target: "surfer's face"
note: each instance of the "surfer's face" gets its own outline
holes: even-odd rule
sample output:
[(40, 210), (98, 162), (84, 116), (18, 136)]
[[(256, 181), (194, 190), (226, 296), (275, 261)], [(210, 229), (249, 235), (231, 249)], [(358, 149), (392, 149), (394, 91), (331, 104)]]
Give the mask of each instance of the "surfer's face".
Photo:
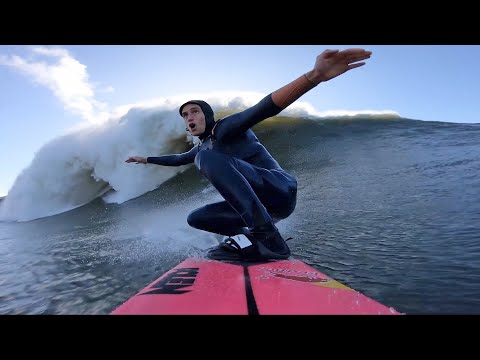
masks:
[(182, 116), (184, 120), (187, 130), (194, 136), (199, 136), (205, 132), (206, 126), (205, 116), (202, 110), (199, 105), (195, 104), (187, 104), (182, 110)]

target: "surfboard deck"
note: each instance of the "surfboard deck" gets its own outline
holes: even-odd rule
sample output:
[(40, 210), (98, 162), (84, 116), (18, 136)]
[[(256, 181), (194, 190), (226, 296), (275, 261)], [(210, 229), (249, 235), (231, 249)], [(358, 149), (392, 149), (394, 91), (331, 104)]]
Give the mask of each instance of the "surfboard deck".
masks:
[(173, 268), (162, 275), (114, 310), (112, 315), (296, 315), (361, 314), (396, 315), (400, 313), (331, 278), (299, 260), (292, 259), (258, 263), (226, 262), (201, 258), (187, 258)]

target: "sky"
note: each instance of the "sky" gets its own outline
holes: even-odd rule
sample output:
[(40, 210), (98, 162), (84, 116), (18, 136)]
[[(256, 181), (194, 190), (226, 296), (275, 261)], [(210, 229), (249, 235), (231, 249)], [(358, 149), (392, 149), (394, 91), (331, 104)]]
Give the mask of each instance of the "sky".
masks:
[(3, 155), (0, 164), (0, 196), (6, 195), (18, 174), (30, 164), (38, 150), (46, 143), (76, 126), (104, 121), (119, 107), (171, 96), (217, 91), (250, 91), (268, 94), (312, 69), (317, 55), (326, 49), (342, 49), (358, 47), (373, 51), (365, 66), (350, 71), (315, 88), (300, 98), (310, 103), (316, 111), (344, 110), (353, 111), (393, 111), (406, 118), (420, 120), (465, 123), (480, 123), (479, 91), (480, 67), (480, 45), (321, 45), (93, 45), (56, 46), (46, 45), (0, 46), (0, 151)]

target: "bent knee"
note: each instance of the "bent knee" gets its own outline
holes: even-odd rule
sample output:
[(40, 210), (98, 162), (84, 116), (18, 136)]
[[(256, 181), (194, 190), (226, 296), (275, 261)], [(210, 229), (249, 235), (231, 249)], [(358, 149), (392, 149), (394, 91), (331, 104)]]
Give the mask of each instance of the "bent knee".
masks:
[(200, 219), (199, 212), (198, 210), (193, 210), (187, 217), (187, 222), (189, 226), (196, 228), (198, 228), (200, 223), (201, 223)]
[(212, 217), (205, 211), (205, 207), (202, 207), (192, 211), (187, 217), (187, 222), (191, 227), (202, 230), (206, 230), (210, 228), (213, 221)]

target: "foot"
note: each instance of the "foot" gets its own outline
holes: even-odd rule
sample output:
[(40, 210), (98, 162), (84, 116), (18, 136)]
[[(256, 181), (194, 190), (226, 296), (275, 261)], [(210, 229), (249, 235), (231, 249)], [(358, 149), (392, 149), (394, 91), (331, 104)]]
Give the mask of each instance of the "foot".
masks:
[(269, 260), (263, 256), (259, 251), (256, 245), (255, 245), (244, 235), (236, 235), (225, 239), (217, 246), (208, 251), (207, 257), (215, 260), (232, 261), (256, 262), (263, 261)]
[(275, 225), (268, 225), (270, 226), (258, 227), (250, 230), (250, 234), (248, 236), (249, 240), (254, 244), (257, 244), (258, 249), (262, 256), (267, 257), (271, 259), (286, 259), (290, 256), (291, 252), (286, 242), (281, 235)]

